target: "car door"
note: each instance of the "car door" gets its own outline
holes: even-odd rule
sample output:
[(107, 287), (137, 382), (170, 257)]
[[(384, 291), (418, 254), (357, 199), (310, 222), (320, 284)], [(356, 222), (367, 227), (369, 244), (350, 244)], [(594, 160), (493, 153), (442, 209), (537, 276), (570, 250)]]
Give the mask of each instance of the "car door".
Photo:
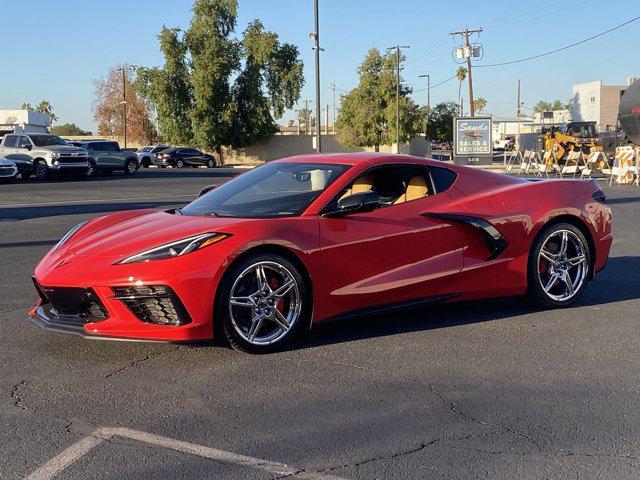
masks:
[[(394, 164), (367, 170), (343, 195), (369, 189), (379, 190), (384, 204), (371, 212), (348, 215), (339, 218), (319, 217), (319, 230), (325, 298), (325, 317), (332, 317), (374, 307), (383, 308), (399, 304), (433, 300), (457, 293), (448, 286), (450, 278), (462, 269), (465, 240), (460, 226), (422, 215), (425, 211), (438, 210), (451, 201), (446, 191), (436, 192), (425, 165)], [(421, 189), (426, 195), (407, 197), (409, 191), (408, 184), (423, 174), (427, 190)], [(398, 179), (403, 179), (403, 192), (398, 184)], [(339, 196), (332, 201), (337, 203)]]
[[(5, 136), (4, 143), (5, 153), (2, 155), (15, 163), (20, 173), (28, 173), (33, 171), (33, 164), (29, 149), (26, 146), (32, 145), (27, 136), (12, 135), (10, 134)], [(25, 147), (20, 147), (20, 145), (24, 145)]]
[(201, 156), (201, 152), (196, 149), (184, 149), (184, 154), (183, 159), (187, 165), (198, 166), (202, 164)]

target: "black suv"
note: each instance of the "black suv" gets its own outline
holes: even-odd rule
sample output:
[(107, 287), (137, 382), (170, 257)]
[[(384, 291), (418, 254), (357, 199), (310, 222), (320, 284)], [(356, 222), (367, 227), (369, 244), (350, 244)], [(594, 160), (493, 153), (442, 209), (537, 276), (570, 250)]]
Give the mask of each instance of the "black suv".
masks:
[(218, 165), (214, 156), (200, 151), (198, 149), (187, 147), (176, 147), (167, 149), (155, 154), (154, 153), (153, 164), (161, 168), (166, 168), (168, 165), (176, 168), (183, 168), (186, 166), (196, 167), (205, 166), (212, 169)]

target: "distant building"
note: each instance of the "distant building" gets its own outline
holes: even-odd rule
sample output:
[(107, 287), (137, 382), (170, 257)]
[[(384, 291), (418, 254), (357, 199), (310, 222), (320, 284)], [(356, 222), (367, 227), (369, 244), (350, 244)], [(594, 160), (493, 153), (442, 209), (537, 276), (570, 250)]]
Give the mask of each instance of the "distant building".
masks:
[(567, 123), (572, 121), (572, 112), (566, 109), (561, 110), (547, 111), (538, 112), (534, 112), (533, 117), (534, 123), (539, 124), (558, 124)]
[(51, 125), (50, 118), (48, 114), (38, 112), (30, 110), (0, 110), (0, 138), (8, 133), (47, 133)]
[[(600, 81), (594, 81), (573, 85), (572, 89), (573, 94), (572, 101), (572, 117), (573, 121), (591, 121), (596, 122), (597, 131), (606, 131), (615, 130), (618, 122), (618, 112), (621, 96), (629, 85), (623, 85), (611, 86), (605, 85)], [(628, 79), (632, 84), (632, 78)]]
[(525, 131), (526, 130), (526, 126), (532, 123), (532, 119), (521, 117), (520, 119), (513, 117), (492, 116), (493, 134), (493, 140), (503, 139), (507, 136), (512, 136)]

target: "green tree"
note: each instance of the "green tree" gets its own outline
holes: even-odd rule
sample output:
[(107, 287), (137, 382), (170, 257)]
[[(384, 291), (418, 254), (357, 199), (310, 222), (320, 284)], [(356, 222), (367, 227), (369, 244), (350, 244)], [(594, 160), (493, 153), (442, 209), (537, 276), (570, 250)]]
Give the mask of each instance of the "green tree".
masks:
[(28, 103), (23, 103), (21, 107), (21, 110), (34, 110), (32, 104)]
[(539, 113), (546, 111), (554, 111), (567, 109), (569, 110), (571, 109), (572, 99), (565, 103), (558, 99), (557, 99), (552, 102), (545, 101), (541, 100), (533, 107), (534, 112)]
[(51, 128), (51, 133), (61, 136), (85, 136), (92, 135), (92, 132), (83, 130), (77, 126), (73, 123), (66, 123), (64, 124), (55, 126)]
[(431, 109), (429, 116), (429, 120), (427, 128), (427, 138), (440, 142), (452, 141), (453, 133), (453, 119), (458, 113), (458, 106), (453, 102), (441, 102)]
[(148, 100), (157, 113), (159, 130), (163, 138), (174, 143), (192, 143), (205, 149), (215, 149), (220, 155), (222, 146), (240, 147), (267, 140), (278, 131), (274, 120), (281, 117), (285, 109), (292, 108), (299, 97), (303, 85), (302, 66), (297, 47), (290, 44), (280, 44), (277, 34), (266, 31), (258, 20), (251, 22), (240, 40), (231, 37), (236, 27), (237, 0), (195, 0), (190, 26), (183, 34), (177, 29), (164, 28), (159, 37), (161, 50), (165, 58), (165, 66), (158, 68), (138, 68), (137, 90)]
[[(343, 145), (353, 147), (374, 147), (378, 151), (380, 145), (392, 145), (395, 141), (396, 111), (396, 57), (394, 52), (382, 56), (378, 49), (370, 49), (358, 70), (359, 80), (358, 86), (343, 96), (339, 115), (336, 121), (337, 139)], [(401, 85), (399, 102), (400, 106), (400, 142), (407, 142), (422, 130), (426, 111), (418, 107), (409, 96), (410, 89)]]
[(135, 90), (148, 100), (148, 103), (154, 107), (159, 131), (166, 142), (178, 145), (189, 143), (193, 137), (191, 121), (189, 115), (192, 105), (192, 97), (193, 91), (189, 82), (189, 72), (186, 61), (187, 47), (180, 37), (181, 29), (171, 29), (164, 26), (158, 37), (160, 44), (160, 49), (166, 59), (163, 68), (136, 68)]

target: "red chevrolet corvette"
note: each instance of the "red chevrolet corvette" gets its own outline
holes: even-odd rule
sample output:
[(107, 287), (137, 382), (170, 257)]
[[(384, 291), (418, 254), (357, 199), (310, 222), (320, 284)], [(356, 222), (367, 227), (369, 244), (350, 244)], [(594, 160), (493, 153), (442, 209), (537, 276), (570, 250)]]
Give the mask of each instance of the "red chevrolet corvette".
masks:
[(315, 323), (431, 302), (447, 302), (525, 294), (544, 307), (565, 307), (576, 301), (607, 260), (611, 243), (611, 211), (605, 204), (605, 196), (594, 181), (564, 180), (530, 181), (415, 157), (364, 153), (298, 156), (271, 162), (233, 178), (180, 209), (127, 211), (104, 216), (76, 226), (56, 244), (35, 269), (34, 283), (41, 299), (30, 315), (35, 323), (46, 329), (100, 338), (157, 340), (179, 342), (223, 337), (235, 348), (255, 353), (278, 349)]

